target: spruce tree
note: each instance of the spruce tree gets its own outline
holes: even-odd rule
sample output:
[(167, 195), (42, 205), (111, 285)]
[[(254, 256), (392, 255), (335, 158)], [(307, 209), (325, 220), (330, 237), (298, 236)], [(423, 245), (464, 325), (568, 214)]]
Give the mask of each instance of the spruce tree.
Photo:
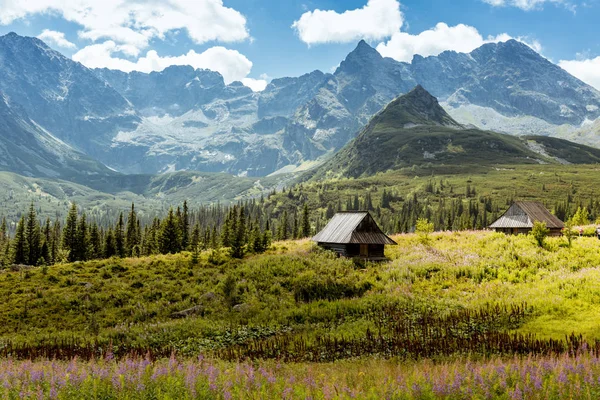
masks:
[(201, 239), (200, 234), (200, 227), (198, 223), (196, 223), (192, 232), (191, 240), (190, 243), (192, 250), (193, 250), (199, 247)]
[(130, 212), (128, 217), (126, 229), (126, 235), (125, 239), (126, 255), (131, 256), (135, 246), (139, 245), (138, 224), (137, 216), (134, 203), (132, 203)]
[(179, 220), (176, 216), (172, 208), (170, 208), (167, 218), (163, 221), (160, 238), (160, 252), (163, 254), (170, 254), (178, 253), (181, 249), (181, 236)]
[(88, 258), (88, 254), (89, 240), (86, 215), (87, 214), (83, 213), (80, 218), (77, 227), (77, 237), (76, 248), (76, 259), (79, 261), (86, 261)]
[(3, 246), (5, 242), (8, 237), (8, 232), (6, 219), (4, 216), (0, 225), (0, 249), (4, 247)]
[(112, 228), (109, 228), (106, 235), (104, 246), (104, 258), (110, 258), (116, 255), (117, 255), (117, 251), (115, 241), (115, 237)]
[(50, 220), (51, 219), (47, 218), (42, 232), (42, 244), (40, 254), (40, 259), (43, 259), (43, 265), (50, 265), (54, 264), (54, 260), (52, 258), (51, 252), (52, 232)]
[(183, 204), (183, 211), (181, 215), (181, 224), (180, 228), (181, 232), (181, 246), (183, 250), (187, 250), (190, 244), (189, 237), (190, 226), (189, 219), (189, 212), (187, 203), (186, 199)]
[(70, 262), (76, 261), (77, 253), (76, 255), (77, 241), (77, 222), (78, 218), (77, 211), (77, 207), (75, 203), (73, 203), (69, 211), (63, 232), (63, 249), (68, 252), (67, 260)]
[(37, 265), (40, 257), (41, 241), (41, 233), (39, 224), (33, 202), (30, 205), (30, 207), (27, 219), (26, 236), (28, 247), (28, 252), (26, 264), (30, 265)]
[(302, 235), (303, 239), (311, 236), (311, 228), (309, 216), (309, 212), (308, 205), (304, 204), (303, 210), (301, 227)]
[(98, 259), (102, 258), (102, 240), (99, 228), (96, 222), (94, 221), (91, 226), (89, 233), (89, 241), (90, 253), (89, 255), (90, 259)]
[(115, 228), (114, 237), (115, 237), (115, 241), (116, 255), (121, 258), (126, 257), (125, 239), (124, 234), (124, 226), (123, 213), (120, 213), (118, 222)]
[[(245, 218), (244, 207), (240, 207), (239, 219), (236, 215), (234, 228), (235, 230), (231, 243), (230, 247), (231, 256), (235, 258), (243, 258), (245, 252), (246, 232), (246, 225)], [(235, 206), (234, 208), (234, 215), (237, 214)]]
[(26, 264), (28, 257), (29, 253), (27, 241), (26, 236), (26, 222), (24, 214), (20, 219), (17, 228), (15, 236), (13, 243), (13, 255), (12, 262), (15, 264)]

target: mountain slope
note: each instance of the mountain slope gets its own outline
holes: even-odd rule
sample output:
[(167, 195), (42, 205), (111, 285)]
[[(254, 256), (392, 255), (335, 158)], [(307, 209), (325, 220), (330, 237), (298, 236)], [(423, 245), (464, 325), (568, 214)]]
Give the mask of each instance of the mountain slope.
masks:
[(12, 103), (21, 105), (31, 119), (60, 139), (94, 157), (103, 159), (115, 134), (122, 129), (130, 130), (140, 121), (133, 106), (111, 87), (97, 77), (91, 70), (53, 50), (40, 40), (11, 33), (0, 37), (0, 90)]
[(571, 137), (589, 144), (600, 143), (594, 134), (575, 134), (580, 124), (600, 118), (600, 93), (567, 73), (519, 42), (487, 44), (469, 54), (445, 52), (436, 57), (415, 57), (411, 64), (384, 57), (362, 40), (331, 75), (317, 71), (299, 77), (275, 79), (261, 93), (255, 93), (237, 81), (226, 86), (219, 73), (182, 66), (172, 66), (163, 71), (150, 73), (90, 70), (52, 50), (38, 39), (9, 34), (0, 38), (0, 88), (13, 104), (20, 104), (34, 122), (69, 145), (123, 173), (152, 174), (186, 170), (228, 173), (245, 176), (265, 176), (278, 171), (293, 171), (323, 158), (343, 147), (389, 102), (419, 84), (436, 96), (456, 122), (507, 133)]
[(508, 164), (551, 163), (561, 162), (570, 163), (600, 163), (600, 150), (574, 144), (558, 139), (550, 139), (542, 137), (530, 137), (526, 140), (507, 135), (463, 127), (450, 117), (435, 98), (419, 85), (409, 93), (393, 101), (371, 120), (355, 139), (315, 172), (308, 174), (317, 179), (326, 177), (343, 176), (357, 177), (415, 165), (435, 164), (440, 165), (460, 165), (469, 164), (474, 166)]
[(75, 150), (48, 132), (30, 119), (21, 107), (10, 103), (6, 97), (0, 91), (0, 170), (16, 172), (26, 176), (47, 177), (68, 179), (78, 182), (85, 182), (93, 175), (112, 176), (116, 174), (102, 164)]

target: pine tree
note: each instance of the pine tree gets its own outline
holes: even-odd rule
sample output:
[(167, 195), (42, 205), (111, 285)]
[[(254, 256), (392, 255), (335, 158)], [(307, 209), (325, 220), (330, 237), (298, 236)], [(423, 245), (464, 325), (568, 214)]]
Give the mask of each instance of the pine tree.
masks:
[(139, 244), (138, 221), (134, 203), (132, 203), (130, 212), (128, 217), (125, 236), (125, 246), (127, 255), (131, 256), (135, 246), (138, 246)]
[(187, 199), (183, 204), (183, 211), (181, 215), (181, 224), (180, 228), (181, 232), (181, 246), (183, 250), (187, 250), (190, 244), (189, 239), (190, 224), (189, 221), (189, 212), (187, 203)]
[[(246, 225), (244, 207), (240, 207), (239, 218), (237, 217), (234, 219), (235, 223), (234, 227), (235, 231), (232, 239), (230, 248), (231, 256), (235, 258), (243, 258), (245, 252), (246, 232)], [(236, 207), (234, 207), (234, 215), (237, 215)]]
[(77, 239), (77, 222), (78, 218), (77, 211), (77, 207), (75, 203), (73, 203), (70, 209), (65, 226), (63, 233), (63, 249), (68, 252), (67, 260), (70, 262), (76, 261), (77, 253), (76, 255)]
[(172, 208), (170, 208), (167, 218), (163, 222), (159, 241), (160, 251), (162, 254), (177, 253), (181, 250), (181, 236), (179, 220), (176, 216)]
[(304, 203), (302, 218), (302, 238), (306, 238), (311, 236), (311, 228), (309, 216), (309, 212), (308, 205)]
[(200, 227), (198, 223), (196, 223), (193, 230), (192, 229), (192, 234), (190, 243), (192, 250), (197, 249), (200, 245), (201, 240), (200, 233)]
[(50, 265), (55, 264), (51, 254), (52, 231), (51, 226), (50, 220), (51, 219), (47, 218), (42, 231), (42, 244), (40, 254), (40, 259), (43, 259), (43, 265)]
[(89, 255), (90, 259), (98, 259), (102, 258), (102, 240), (98, 226), (96, 222), (94, 221), (91, 226), (89, 235), (90, 253)]
[(296, 213), (294, 215), (294, 221), (292, 235), (293, 239), (298, 239), (299, 235), (299, 230), (298, 219)]
[(6, 239), (7, 241), (8, 236), (8, 232), (6, 219), (4, 216), (0, 225), (0, 251), (4, 246)]
[(104, 247), (104, 258), (110, 258), (116, 255), (117, 255), (117, 250), (115, 242), (115, 237), (112, 228), (109, 228), (106, 235)]
[(20, 219), (17, 228), (14, 240), (13, 241), (13, 255), (12, 262), (15, 264), (26, 264), (29, 254), (28, 245), (26, 237), (26, 222), (24, 214)]
[(288, 225), (288, 215), (287, 210), (285, 210), (282, 217), (279, 228), (278, 235), (278, 239), (281, 240), (287, 240), (288, 238), (288, 234), (289, 230)]
[(219, 238), (217, 230), (216, 225), (213, 225), (212, 233), (210, 239), (210, 248), (213, 249), (213, 250), (218, 248), (219, 246)]
[(115, 237), (115, 241), (116, 255), (121, 258), (126, 257), (125, 239), (124, 234), (124, 226), (123, 213), (120, 213), (118, 222), (115, 228), (114, 237)]
[(30, 205), (30, 207), (27, 219), (26, 236), (28, 247), (28, 253), (26, 263), (29, 265), (37, 265), (40, 257), (41, 241), (41, 233), (39, 224), (33, 202)]

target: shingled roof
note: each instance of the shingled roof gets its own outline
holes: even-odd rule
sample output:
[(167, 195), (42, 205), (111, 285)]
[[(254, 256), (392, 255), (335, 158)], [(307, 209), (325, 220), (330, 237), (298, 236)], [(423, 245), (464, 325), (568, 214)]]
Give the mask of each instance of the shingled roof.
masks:
[(313, 241), (321, 243), (346, 244), (397, 244), (380, 230), (369, 212), (364, 212), (341, 212), (336, 214), (325, 227), (322, 231), (312, 238)]
[(547, 227), (553, 229), (560, 229), (564, 228), (564, 223), (558, 218), (549, 212), (544, 205), (538, 202), (528, 201), (518, 201), (513, 204), (501, 217), (489, 227), (493, 229), (512, 228), (532, 228), (535, 221), (545, 222)]

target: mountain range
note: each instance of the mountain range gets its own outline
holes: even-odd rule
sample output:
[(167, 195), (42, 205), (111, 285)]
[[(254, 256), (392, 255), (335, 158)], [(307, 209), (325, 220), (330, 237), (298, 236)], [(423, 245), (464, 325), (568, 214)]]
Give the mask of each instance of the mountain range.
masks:
[(517, 137), (461, 125), (450, 116), (440, 105), (437, 99), (425, 90), (422, 86), (418, 85), (415, 89), (393, 101), (371, 119), (354, 140), (341, 149), (337, 154), (317, 169), (308, 173), (315, 179), (370, 176), (380, 172), (408, 167), (434, 164), (438, 166), (449, 165), (471, 165), (474, 170), (481, 166), (536, 164), (569, 164), (574, 163), (595, 164), (600, 162), (600, 149), (577, 144), (561, 139), (538, 136), (527, 136)]
[[(518, 41), (486, 44), (470, 53), (445, 52), (435, 57), (415, 57), (411, 63), (402, 63), (383, 56), (362, 40), (332, 74), (315, 71), (299, 77), (275, 79), (261, 92), (255, 93), (238, 81), (227, 85), (219, 73), (183, 66), (172, 66), (160, 72), (142, 73), (87, 68), (51, 49), (38, 39), (11, 34), (0, 37), (0, 108), (4, 121), (0, 135), (0, 150), (15, 142), (8, 134), (17, 125), (28, 131), (29, 142), (44, 143), (30, 148), (27, 155), (12, 151), (0, 169), (42, 176), (64, 175), (77, 162), (85, 162), (89, 167), (74, 167), (80, 176), (98, 173), (103, 168), (95, 159), (119, 173), (130, 174), (153, 174), (186, 170), (218, 172), (259, 177), (279, 172), (302, 170), (324, 160), (343, 147), (389, 102), (419, 85), (438, 99), (450, 118), (459, 125), (520, 135), (540, 135), (562, 137), (593, 145), (600, 144), (593, 122), (600, 118), (600, 92), (580, 81)], [(48, 160), (48, 154), (60, 154), (61, 164), (52, 168), (40, 160)], [(36, 153), (36, 163), (42, 168), (32, 167), (31, 153)]]

